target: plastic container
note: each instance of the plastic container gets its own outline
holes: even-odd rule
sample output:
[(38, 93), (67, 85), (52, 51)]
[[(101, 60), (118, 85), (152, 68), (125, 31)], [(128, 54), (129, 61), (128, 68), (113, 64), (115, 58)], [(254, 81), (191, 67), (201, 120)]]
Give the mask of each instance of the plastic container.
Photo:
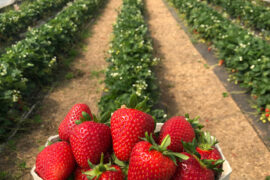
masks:
[[(223, 164), (223, 171), (220, 178), (218, 179), (221, 180), (228, 180), (230, 179), (230, 175), (232, 171), (232, 169), (229, 164), (225, 157), (224, 156), (219, 145), (217, 144), (216, 146), (219, 151), (220, 152), (223, 159), (224, 160), (225, 160)], [(48, 146), (49, 142), (54, 143), (60, 140), (58, 135), (53, 136), (49, 137), (45, 145), (45, 147)], [(31, 171), (31, 174), (34, 180), (42, 180), (42, 178), (40, 178), (37, 174), (36, 172), (35, 174), (35, 166), (34, 166)], [(155, 131), (155, 132), (159, 132), (163, 124), (164, 123), (157, 123), (157, 125)]]

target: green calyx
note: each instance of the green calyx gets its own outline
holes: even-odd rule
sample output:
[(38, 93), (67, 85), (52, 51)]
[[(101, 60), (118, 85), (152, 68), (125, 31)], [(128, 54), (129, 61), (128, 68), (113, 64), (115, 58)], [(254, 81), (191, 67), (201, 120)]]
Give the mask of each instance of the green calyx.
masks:
[(112, 156), (112, 159), (113, 163), (119, 166), (124, 174), (127, 176), (128, 174), (128, 169), (129, 165), (128, 162), (125, 162), (118, 159), (114, 153)]
[(91, 169), (90, 171), (87, 171), (82, 174), (85, 174), (86, 175), (88, 179), (92, 180), (92, 179), (96, 178), (96, 180), (98, 180), (102, 174), (103, 172), (108, 171), (115, 171), (117, 170), (113, 167), (111, 167), (111, 163), (105, 164), (103, 162), (104, 158), (104, 154), (102, 153), (101, 155), (100, 164), (96, 165), (93, 165), (88, 159), (88, 163)]
[(75, 123), (78, 125), (86, 121), (91, 121), (92, 119), (90, 115), (84, 111), (82, 113), (82, 117), (80, 117), (80, 120), (76, 120)]
[(201, 132), (201, 136), (198, 139), (198, 147), (203, 150), (212, 150), (214, 146), (218, 143), (217, 139), (215, 137), (211, 136), (209, 132), (203, 132), (202, 134)]
[(80, 120), (76, 120), (75, 123), (78, 125), (86, 121), (93, 121), (99, 123), (104, 123), (108, 122), (108, 119), (110, 119), (111, 113), (109, 112), (105, 112), (107, 113), (102, 114), (100, 118), (99, 119), (96, 115), (92, 114), (93, 116), (93, 120), (90, 115), (84, 111), (82, 113), (82, 118), (81, 116)]
[(189, 157), (181, 153), (172, 152), (166, 148), (171, 144), (171, 139), (169, 135), (168, 135), (165, 137), (160, 145), (156, 144), (152, 136), (152, 134), (148, 135), (148, 132), (145, 133), (145, 138), (142, 139), (146, 141), (147, 141), (153, 145), (149, 148), (149, 151), (154, 150), (161, 152), (164, 155), (168, 157), (173, 160), (176, 166), (177, 164), (176, 158), (179, 158), (181, 160), (187, 160)]
[(202, 167), (209, 169), (211, 169), (217, 172), (221, 172), (224, 171), (220, 168), (219, 167), (223, 164), (224, 160), (221, 159), (216, 161), (215, 160), (205, 159), (201, 159), (201, 155), (196, 151), (196, 146), (197, 148), (198, 144), (195, 138), (194, 138), (192, 142), (186, 142), (182, 141), (183, 146), (185, 151), (193, 156), (199, 163)]
[(202, 132), (202, 130), (200, 130), (204, 127), (203, 125), (199, 123), (199, 116), (198, 116), (193, 119), (192, 120), (189, 116), (189, 114), (185, 114), (185, 116), (186, 120), (190, 123), (194, 130), (196, 135), (196, 138), (199, 138)]

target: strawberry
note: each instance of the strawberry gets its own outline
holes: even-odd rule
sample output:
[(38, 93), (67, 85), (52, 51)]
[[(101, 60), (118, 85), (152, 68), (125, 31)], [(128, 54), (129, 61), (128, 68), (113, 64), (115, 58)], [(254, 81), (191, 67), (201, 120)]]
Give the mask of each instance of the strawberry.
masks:
[[(189, 158), (179, 153), (174, 153), (166, 150), (170, 143), (170, 137), (168, 134), (160, 146), (155, 143), (152, 137), (150, 138), (150, 142), (145, 141), (141, 141), (136, 144), (132, 150), (129, 164), (128, 175), (128, 180), (144, 180), (148, 179), (155, 180), (170, 180), (173, 176), (176, 170), (176, 161), (175, 156), (182, 158)], [(149, 140), (148, 136), (146, 140)]]
[(184, 152), (182, 153), (186, 155), (190, 158), (187, 160), (185, 160), (181, 162), (178, 162), (178, 167), (174, 176), (173, 180), (192, 180), (196, 179), (203, 180), (214, 180), (215, 178), (214, 172), (210, 169), (206, 168), (205, 166), (200, 164), (199, 160), (192, 155), (186, 152)]
[(201, 158), (201, 159), (205, 159), (216, 160), (222, 159), (222, 157), (221, 155), (215, 146), (218, 142), (215, 137), (212, 137), (209, 132), (204, 132), (206, 133), (202, 133), (199, 139), (199, 144), (197, 148), (196, 146), (196, 151), (200, 154)]
[(83, 168), (89, 168), (88, 161), (88, 159), (91, 163), (96, 164), (98, 163), (100, 159), (101, 153), (105, 153), (105, 154), (110, 150), (112, 142), (111, 137), (110, 128), (106, 125), (101, 123), (97, 123), (92, 121), (86, 121), (74, 127), (74, 128), (70, 135), (70, 142), (73, 154), (78, 165)]
[(265, 112), (269, 112), (269, 109), (267, 108), (266, 107)]
[(79, 167), (77, 167), (76, 171), (75, 169), (74, 178), (76, 180), (88, 180), (87, 176), (84, 174), (83, 173), (91, 169), (83, 169)]
[(141, 137), (144, 137), (145, 132), (152, 133), (154, 132), (155, 127), (155, 123), (152, 117), (149, 115), (141, 111), (134, 109), (123, 108), (116, 110), (113, 114), (111, 118), (111, 130), (113, 142), (113, 148), (116, 156), (119, 160), (124, 161), (128, 161), (131, 153), (132, 149), (137, 142), (139, 142)]
[(46, 147), (46, 148), (37, 155), (36, 162), (36, 172), (42, 179), (51, 180), (60, 179), (62, 180), (67, 179), (72, 172), (75, 166), (75, 161), (70, 146), (67, 142), (63, 141), (62, 142), (58, 142)]
[(183, 154), (184, 154), (190, 158), (181, 162), (178, 162), (178, 167), (176, 171), (176, 173), (173, 179), (174, 180), (191, 180), (195, 179), (206, 180), (214, 180), (215, 178), (215, 172), (220, 172), (223, 170), (217, 167), (221, 166), (224, 161), (223, 160), (219, 160), (215, 161), (208, 159), (201, 159), (201, 158), (200, 154), (196, 151), (197, 143), (196, 139), (194, 138), (192, 142), (186, 142), (182, 141), (183, 146), (185, 151)]
[(220, 59), (218, 65), (221, 66), (224, 64), (224, 60), (221, 59), (221, 61)]
[(170, 135), (171, 139), (171, 143), (169, 147), (167, 148), (175, 152), (181, 152), (183, 151), (183, 147), (181, 141), (190, 142), (194, 139), (195, 135), (194, 129), (193, 129), (191, 124), (188, 122), (184, 116), (175, 116), (166, 121), (162, 127), (160, 132), (159, 141), (159, 145), (167, 135)]
[(88, 113), (87, 114), (91, 117), (89, 118), (93, 119), (93, 117), (89, 108), (86, 104), (75, 104), (70, 110), (64, 119), (59, 126), (59, 128), (58, 130), (60, 139), (67, 141), (69, 140), (69, 137), (72, 130), (76, 124), (75, 121), (77, 120), (81, 120), (79, 119), (84, 117), (83, 116), (82, 112)]
[(93, 164), (89, 163), (89, 166), (92, 168), (87, 170), (85, 169), (78, 168), (75, 173), (75, 180), (86, 180), (90, 179), (97, 180), (124, 180), (124, 175), (120, 167), (116, 165), (107, 164), (103, 164), (103, 159), (104, 157), (102, 153), (101, 157), (100, 164), (95, 166)]
[(269, 117), (269, 113), (267, 113), (266, 112), (265, 117)]

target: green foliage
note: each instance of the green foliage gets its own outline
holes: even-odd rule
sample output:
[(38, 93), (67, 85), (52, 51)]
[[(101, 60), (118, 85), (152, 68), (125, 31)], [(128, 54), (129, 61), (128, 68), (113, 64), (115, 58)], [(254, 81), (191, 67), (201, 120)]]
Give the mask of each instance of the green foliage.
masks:
[(69, 80), (73, 78), (74, 78), (74, 74), (72, 72), (68, 72), (65, 76), (66, 79)]
[(104, 70), (100, 70), (98, 71), (91, 71), (91, 73), (90, 77), (93, 78), (98, 78), (102, 75), (100, 74), (103, 74), (106, 72)]
[(47, 84), (52, 80), (53, 74), (57, 64), (57, 56), (68, 52), (76, 41), (78, 32), (80, 31), (83, 24), (92, 17), (93, 17), (101, 5), (103, 4), (104, 0), (76, 0), (62, 11), (53, 19), (41, 26), (28, 32), (27, 37), (6, 50), (6, 51), (0, 58), (0, 107), (1, 105), (0, 114), (0, 141), (4, 139), (4, 135), (8, 134), (10, 128), (16, 124), (16, 118), (20, 113), (19, 107), (22, 102), (43, 86)]
[(243, 87), (250, 91), (251, 95), (255, 95), (259, 98), (256, 99), (258, 106), (263, 107), (270, 103), (270, 44), (262, 39), (257, 37), (246, 30), (234, 24), (229, 20), (211, 8), (204, 2), (193, 0), (172, 0), (172, 2), (179, 11), (184, 14), (189, 25), (197, 32), (200, 37), (212, 42), (218, 53), (219, 59), (223, 59), (227, 68), (232, 72), (234, 72), (231, 76), (235, 81), (236, 85), (238, 83)]
[(222, 94), (224, 98), (229, 96), (227, 92), (223, 92)]
[(105, 82), (106, 86), (105, 93), (99, 103), (99, 109), (102, 114), (108, 112), (113, 112), (123, 104), (127, 105), (129, 99), (132, 94), (136, 94), (139, 102), (143, 101), (144, 99), (148, 99), (146, 106), (150, 111), (149, 113), (155, 117), (157, 121), (164, 121), (164, 113), (162, 110), (154, 111), (152, 107), (157, 102), (159, 94), (158, 87), (156, 83), (156, 78), (152, 70), (153, 66), (157, 64), (157, 59), (153, 57), (153, 48), (152, 43), (148, 34), (148, 29), (144, 20), (143, 11), (144, 6), (142, 0), (124, 0), (122, 9), (118, 16), (117, 22), (114, 26), (114, 37), (111, 43), (111, 47), (109, 51), (110, 56), (107, 60), (110, 64), (106, 72), (106, 78)]
[(72, 1), (70, 0), (37, 0), (23, 7), (18, 11), (14, 10), (11, 10), (5, 13), (1, 13), (0, 16), (0, 40), (4, 41), (19, 35), (19, 33), (27, 30), (28, 26), (35, 25), (36, 21), (49, 14), (58, 9), (62, 8), (67, 2)]
[(8, 179), (9, 175), (8, 172), (4, 171), (0, 171), (0, 180), (4, 180)]
[(265, 30), (270, 31), (270, 7), (266, 7), (261, 5), (255, 4), (255, 2), (252, 2), (244, 0), (207, 0), (207, 2), (217, 5), (221, 7), (233, 18), (239, 18), (248, 26), (256, 29), (262, 31), (260, 30)]

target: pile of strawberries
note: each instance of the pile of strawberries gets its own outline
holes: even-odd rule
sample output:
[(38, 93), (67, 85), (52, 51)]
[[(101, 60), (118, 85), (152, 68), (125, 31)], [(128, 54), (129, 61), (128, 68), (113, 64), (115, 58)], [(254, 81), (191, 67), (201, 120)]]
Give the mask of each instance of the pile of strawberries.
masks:
[(172, 180), (213, 180), (218, 177), (222, 169), (223, 160), (219, 152), (214, 146), (218, 142), (208, 133), (201, 132), (202, 125), (198, 124), (198, 118), (191, 119), (187, 116), (179, 116), (173, 117), (166, 121), (159, 132), (154, 132), (156, 124), (152, 116), (140, 110), (124, 107), (122, 107), (114, 112), (110, 119), (110, 126), (99, 122), (96, 117), (92, 115), (88, 106), (84, 104), (75, 104), (61, 123), (59, 127), (59, 136), (62, 141), (60, 141), (48, 146), (37, 155), (35, 172), (44, 180), (63, 180), (67, 179), (84, 180), (90, 179), (101, 180)]

